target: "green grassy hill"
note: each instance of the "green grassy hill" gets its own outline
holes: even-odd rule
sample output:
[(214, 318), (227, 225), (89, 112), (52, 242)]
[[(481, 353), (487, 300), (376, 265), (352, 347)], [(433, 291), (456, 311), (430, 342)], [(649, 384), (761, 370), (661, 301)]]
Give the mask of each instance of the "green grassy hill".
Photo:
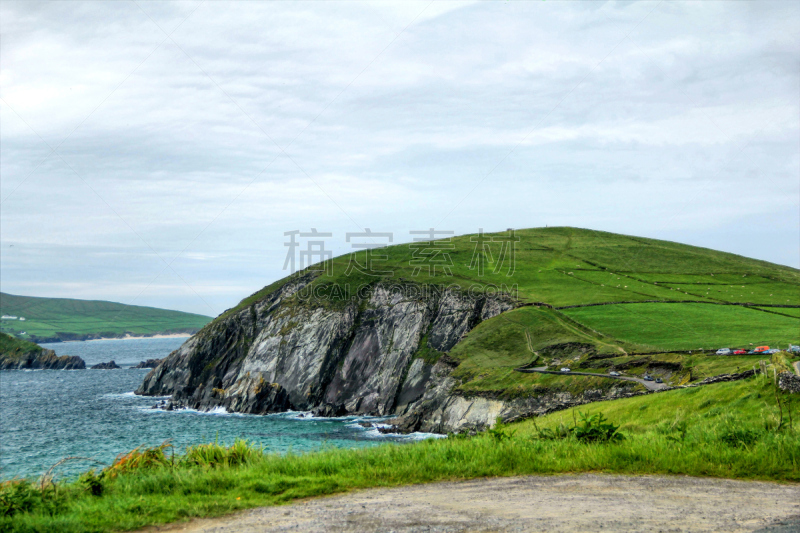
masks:
[(25, 354), (42, 352), (43, 348), (32, 342), (16, 338), (0, 332), (0, 357), (4, 357), (16, 360)]
[(38, 342), (58, 340), (72, 340), (102, 337), (118, 337), (127, 334), (136, 336), (197, 331), (210, 321), (210, 317), (182, 312), (103, 301), (18, 296), (0, 292), (0, 312), (4, 316), (18, 317), (14, 319), (3, 319), (0, 325), (2, 332)]
[[(511, 254), (501, 249), (508, 232), (483, 235), (491, 241), (476, 254), (477, 235), (458, 236), (447, 242), (404, 244), (373, 250), (372, 270), (387, 271), (379, 275), (369, 275), (349, 266), (367, 264), (366, 251), (333, 258), (330, 271), (314, 279), (308, 300), (317, 305), (344, 306), (360, 287), (377, 283), (454, 285), (474, 293), (503, 291), (513, 293), (524, 306), (483, 322), (453, 349), (450, 356), (461, 362), (455, 375), (462, 380), (461, 392), (515, 395), (554, 389), (577, 391), (610, 387), (614, 380), (576, 376), (552, 376), (516, 373), (513, 369), (526, 364), (559, 367), (566, 364), (574, 370), (604, 372), (614, 368), (636, 376), (649, 372), (675, 385), (719, 374), (752, 368), (763, 356), (753, 355), (718, 357), (711, 355), (720, 347), (751, 349), (762, 344), (786, 349), (790, 343), (800, 343), (800, 270), (714, 250), (664, 241), (575, 228), (560, 227), (519, 230), (512, 270)], [(450, 275), (440, 267), (413, 272), (421, 254), (419, 246), (442, 250), (450, 259)], [(225, 317), (254, 303), (306, 270), (276, 282), (249, 297), (221, 316)], [(433, 361), (440, 355), (424, 348), (417, 356)], [(476, 267), (477, 259), (485, 262), (482, 275)]]

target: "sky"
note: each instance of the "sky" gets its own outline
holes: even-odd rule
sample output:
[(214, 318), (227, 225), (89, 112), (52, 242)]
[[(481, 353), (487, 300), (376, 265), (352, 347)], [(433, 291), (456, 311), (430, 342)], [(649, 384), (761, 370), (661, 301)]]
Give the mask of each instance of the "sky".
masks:
[(678, 241), (800, 268), (800, 2), (405, 1), (401, 2), (53, 1), (1, 1), (0, 14), (0, 288), (12, 294), (106, 300), (168, 308), (214, 316), (283, 275), (289, 230), (328, 232), (326, 247), (336, 255), (353, 251), (347, 232), (390, 232), (393, 244), (412, 241), (412, 232), (430, 228), (457, 233), (565, 225)]

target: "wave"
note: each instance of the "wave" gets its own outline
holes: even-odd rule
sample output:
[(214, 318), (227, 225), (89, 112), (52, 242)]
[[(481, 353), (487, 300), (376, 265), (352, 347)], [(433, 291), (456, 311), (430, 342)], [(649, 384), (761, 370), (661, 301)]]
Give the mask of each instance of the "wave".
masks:
[[(311, 411), (286, 411), (288, 412), (270, 414), (269, 416), (305, 421), (331, 421), (346, 422), (346, 427), (357, 430), (362, 431), (364, 435), (371, 439), (412, 440), (412, 441), (429, 439), (430, 438), (443, 438), (447, 436), (435, 433), (418, 432), (408, 433), (382, 433), (378, 428), (392, 428), (391, 424), (382, 423), (394, 417), (388, 416), (351, 415), (336, 417), (324, 417), (314, 416)], [(373, 425), (370, 427), (365, 427), (360, 424), (362, 422), (367, 422)]]
[(148, 413), (181, 414), (189, 414), (215, 416), (242, 417), (248, 417), (261, 416), (241, 413), (229, 412), (224, 406), (218, 406), (208, 411), (204, 411), (192, 408), (177, 408), (169, 411), (159, 408), (154, 408), (151, 406), (138, 406), (137, 410)]
[(109, 398), (125, 398), (136, 397), (135, 393), (132, 391), (128, 392), (122, 393), (107, 393), (102, 395), (102, 397)]

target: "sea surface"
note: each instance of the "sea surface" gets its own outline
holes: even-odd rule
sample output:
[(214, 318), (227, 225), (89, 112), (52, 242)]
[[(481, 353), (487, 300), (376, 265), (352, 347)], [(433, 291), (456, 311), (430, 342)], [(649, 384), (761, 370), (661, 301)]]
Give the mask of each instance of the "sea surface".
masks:
[[(146, 359), (165, 357), (184, 342), (185, 338), (103, 340), (46, 344), (41, 346), (55, 350), (58, 355), (76, 355), (82, 357), (88, 366), (114, 359), (122, 370), (44, 370), (0, 372), (0, 479), (38, 476), (62, 459), (73, 456), (91, 459), (103, 464), (110, 464), (118, 454), (140, 446), (156, 446), (168, 440), (178, 452), (193, 444), (217, 441), (226, 445), (243, 438), (261, 445), (268, 451), (280, 453), (313, 451), (326, 447), (355, 448), (378, 445), (389, 441), (404, 442), (433, 437), (429, 434), (383, 435), (374, 428), (363, 428), (358, 422), (380, 423), (383, 419), (371, 417), (314, 418), (308, 413), (293, 412), (262, 416), (233, 414), (219, 410), (208, 413), (186, 410), (168, 412), (151, 408), (159, 398), (135, 396), (133, 392), (150, 370), (129, 368)], [(56, 477), (69, 477), (97, 465), (86, 459), (74, 459), (64, 463), (55, 470)]]

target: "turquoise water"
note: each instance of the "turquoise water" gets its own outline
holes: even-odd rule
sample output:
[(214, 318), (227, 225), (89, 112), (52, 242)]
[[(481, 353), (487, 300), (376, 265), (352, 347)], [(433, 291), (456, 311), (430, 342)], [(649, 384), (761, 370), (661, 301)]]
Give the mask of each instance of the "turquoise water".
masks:
[[(286, 413), (264, 416), (221, 413), (202, 413), (190, 410), (168, 412), (151, 409), (157, 398), (136, 396), (132, 394), (149, 370), (129, 368), (144, 359), (165, 357), (186, 339), (135, 339), (44, 344), (59, 355), (79, 355), (90, 365), (114, 359), (123, 368), (118, 370), (70, 370), (0, 371), (0, 478), (36, 477), (65, 456), (86, 456), (108, 465), (120, 453), (141, 445), (154, 446), (168, 440), (180, 451), (189, 445), (217, 440), (228, 445), (239, 437), (263, 445), (266, 450), (280, 453), (313, 451), (325, 446), (352, 448), (377, 445), (389, 441), (411, 441), (431, 435), (389, 436), (380, 434), (376, 429), (358, 426), (359, 421), (380, 422), (381, 418), (347, 417), (333, 419), (312, 418), (306, 413)], [(70, 461), (57, 469), (59, 476), (69, 476), (94, 466), (86, 461)]]

